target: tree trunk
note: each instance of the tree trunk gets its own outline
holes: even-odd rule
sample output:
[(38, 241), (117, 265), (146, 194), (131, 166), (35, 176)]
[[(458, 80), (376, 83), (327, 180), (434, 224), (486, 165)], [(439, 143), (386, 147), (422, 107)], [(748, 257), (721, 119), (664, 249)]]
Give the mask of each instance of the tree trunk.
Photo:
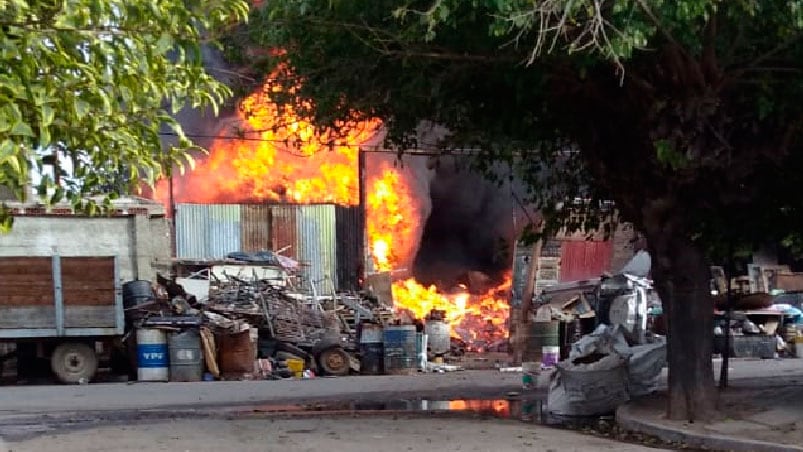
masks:
[(661, 298), (668, 324), (668, 344), (667, 353), (669, 369), (669, 395), (667, 413), (669, 419), (694, 421), (700, 419), (709, 419), (716, 409), (717, 399), (712, 363), (713, 335), (713, 308), (709, 288), (710, 271), (702, 251), (683, 234), (668, 234), (664, 231), (647, 231), (653, 265), (653, 274), (658, 292)]

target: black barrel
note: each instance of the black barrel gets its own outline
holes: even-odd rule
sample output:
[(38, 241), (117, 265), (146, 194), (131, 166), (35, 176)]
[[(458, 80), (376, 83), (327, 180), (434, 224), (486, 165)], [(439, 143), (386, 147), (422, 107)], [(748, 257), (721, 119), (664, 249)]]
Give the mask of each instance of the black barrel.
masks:
[(122, 285), (123, 299), (124, 308), (129, 308), (146, 302), (154, 298), (154, 293), (150, 281), (142, 280), (133, 280)]

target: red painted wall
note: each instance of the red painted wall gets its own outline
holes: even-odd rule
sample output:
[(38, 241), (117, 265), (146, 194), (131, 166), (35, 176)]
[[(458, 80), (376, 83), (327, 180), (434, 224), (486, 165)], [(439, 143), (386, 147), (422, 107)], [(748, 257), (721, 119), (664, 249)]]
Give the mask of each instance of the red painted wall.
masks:
[(560, 280), (562, 282), (581, 280), (600, 276), (604, 272), (610, 270), (613, 247), (613, 241), (594, 241), (572, 240), (562, 242), (561, 247)]

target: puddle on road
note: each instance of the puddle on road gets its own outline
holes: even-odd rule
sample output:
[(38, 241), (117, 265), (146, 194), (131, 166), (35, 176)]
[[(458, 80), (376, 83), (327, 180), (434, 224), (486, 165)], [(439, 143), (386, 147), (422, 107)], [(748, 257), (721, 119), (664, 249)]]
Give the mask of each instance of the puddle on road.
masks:
[(460, 413), (504, 419), (557, 427), (580, 428), (598, 423), (601, 417), (561, 417), (550, 415), (546, 409), (546, 401), (542, 398), (511, 398), (507, 399), (471, 399), (449, 400), (398, 400), (376, 401), (359, 401), (332, 403), (321, 403), (302, 405), (264, 405), (248, 407), (251, 413), (264, 413), (337, 412), (343, 413), (378, 412), (384, 411), (398, 413), (423, 414)]

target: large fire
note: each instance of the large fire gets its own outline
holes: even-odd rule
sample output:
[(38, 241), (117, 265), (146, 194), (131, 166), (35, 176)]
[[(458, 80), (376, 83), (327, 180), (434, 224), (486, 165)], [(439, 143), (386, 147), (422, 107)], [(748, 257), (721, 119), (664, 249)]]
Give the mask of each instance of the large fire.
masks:
[[(182, 179), (178, 201), (198, 203), (260, 201), (354, 205), (359, 204), (359, 181), (358, 158), (360, 146), (376, 134), (380, 126), (378, 121), (351, 124), (338, 134), (319, 129), (291, 109), (280, 109), (270, 96), (279, 89), (267, 83), (264, 88), (242, 100), (235, 123), (236, 128), (223, 130), (210, 146), (210, 155)], [(386, 162), (366, 175), (365, 190), (367, 239), (375, 271), (389, 272), (402, 278), (393, 283), (392, 291), (396, 310), (409, 312), (419, 319), (425, 318), (432, 309), (444, 310), (453, 334), (470, 343), (489, 344), (507, 337), (509, 277), (499, 287), (487, 287), (485, 294), (470, 293), (464, 288), (444, 290), (431, 286), (427, 287), (408, 277), (412, 260), (415, 254), (423, 221), (421, 200), (414, 190), (411, 173)], [(167, 195), (167, 183), (162, 181), (156, 186), (155, 197), (165, 202)]]

